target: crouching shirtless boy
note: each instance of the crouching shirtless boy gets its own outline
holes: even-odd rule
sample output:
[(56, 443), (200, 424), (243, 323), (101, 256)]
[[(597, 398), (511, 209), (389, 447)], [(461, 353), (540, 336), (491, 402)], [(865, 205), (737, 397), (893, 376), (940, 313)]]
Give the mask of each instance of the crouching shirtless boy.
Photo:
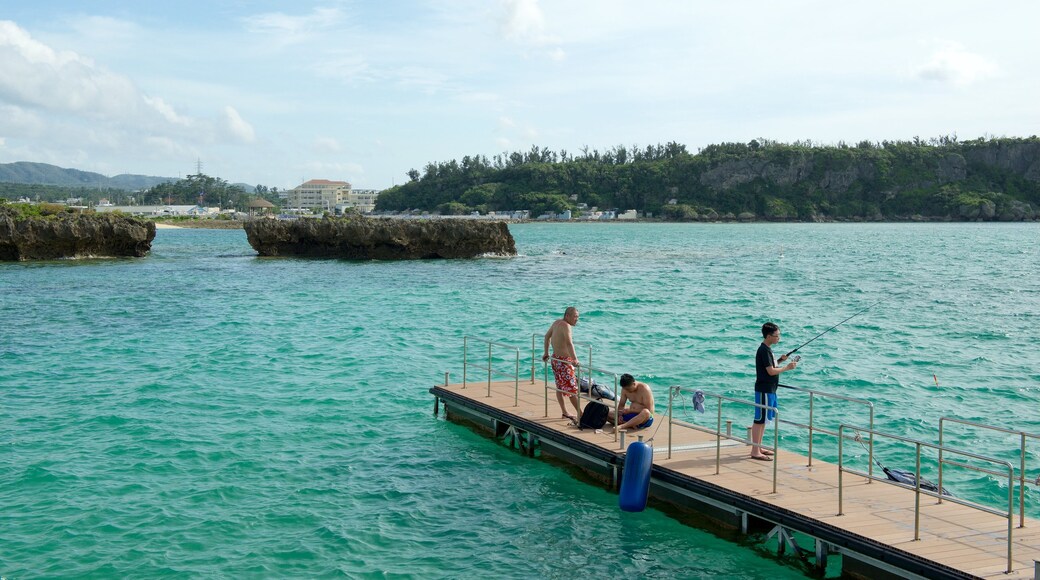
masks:
[(612, 408), (608, 416), (608, 421), (616, 425), (616, 430), (633, 429), (640, 429), (648, 427), (653, 424), (653, 417), (654, 401), (651, 389), (644, 383), (636, 381), (631, 374), (625, 373), (620, 378), (620, 384), (622, 391), (618, 404), (618, 411), (621, 415), (620, 424), (614, 416), (614, 412)]

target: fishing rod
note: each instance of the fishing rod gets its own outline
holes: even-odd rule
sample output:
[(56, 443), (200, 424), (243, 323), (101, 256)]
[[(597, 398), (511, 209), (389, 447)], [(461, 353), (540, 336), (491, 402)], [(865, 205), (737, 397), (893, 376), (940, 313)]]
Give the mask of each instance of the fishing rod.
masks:
[(809, 340), (783, 355), (781, 358), (787, 358), (789, 357), (800, 349), (814, 341), (825, 334), (840, 326), (849, 320), (869, 310), (888, 299), (886, 298), (876, 302), (865, 308), (857, 312), (831, 327), (821, 332)]

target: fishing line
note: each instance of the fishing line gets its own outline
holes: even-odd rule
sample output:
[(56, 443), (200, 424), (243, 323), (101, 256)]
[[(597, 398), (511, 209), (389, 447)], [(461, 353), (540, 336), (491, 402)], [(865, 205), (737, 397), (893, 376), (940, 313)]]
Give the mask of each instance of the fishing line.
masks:
[(818, 334), (809, 340), (783, 355), (781, 358), (786, 358), (798, 351), (798, 350), (811, 343), (820, 337), (845, 323), (855, 317), (866, 312), (879, 304), (888, 300), (888, 298), (884, 298), (857, 312), (831, 327)]

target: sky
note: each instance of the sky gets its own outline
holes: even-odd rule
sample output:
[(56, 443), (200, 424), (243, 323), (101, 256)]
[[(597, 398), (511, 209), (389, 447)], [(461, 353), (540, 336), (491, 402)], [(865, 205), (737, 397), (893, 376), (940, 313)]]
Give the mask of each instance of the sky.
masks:
[(35, 161), (112, 176), (127, 173), (179, 178), (200, 171), (231, 182), (289, 189), (309, 179), (347, 180), (356, 188), (381, 189), (405, 182), (409, 170), (470, 155), (492, 156), (537, 147), (570, 152), (679, 142), (693, 152), (712, 143), (763, 140), (829, 144), (939, 137), (1025, 137), (1040, 134), (1040, 2), (1025, 0), (994, 2), (913, 0), (859, 2), (735, 0), (349, 0), (309, 1), (181, 0), (177, 2), (4, 0), (0, 13), (0, 163)]

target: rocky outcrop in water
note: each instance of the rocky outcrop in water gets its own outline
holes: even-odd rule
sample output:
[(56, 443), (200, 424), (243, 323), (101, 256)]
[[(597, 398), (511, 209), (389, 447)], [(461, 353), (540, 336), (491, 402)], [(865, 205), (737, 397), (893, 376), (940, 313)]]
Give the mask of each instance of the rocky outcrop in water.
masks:
[(0, 261), (18, 261), (109, 257), (142, 257), (148, 254), (156, 232), (155, 223), (148, 221), (119, 215), (64, 213), (39, 217), (23, 217), (11, 209), (0, 206)]
[(295, 256), (365, 260), (369, 259), (390, 260), (456, 258), (470, 258), (486, 254), (501, 255), (516, 255), (515, 243), (505, 223), (457, 219), (415, 220), (401, 219), (381, 219), (354, 217), (338, 219), (331, 218), (286, 220), (258, 219), (244, 223), (250, 245), (262, 256)]

